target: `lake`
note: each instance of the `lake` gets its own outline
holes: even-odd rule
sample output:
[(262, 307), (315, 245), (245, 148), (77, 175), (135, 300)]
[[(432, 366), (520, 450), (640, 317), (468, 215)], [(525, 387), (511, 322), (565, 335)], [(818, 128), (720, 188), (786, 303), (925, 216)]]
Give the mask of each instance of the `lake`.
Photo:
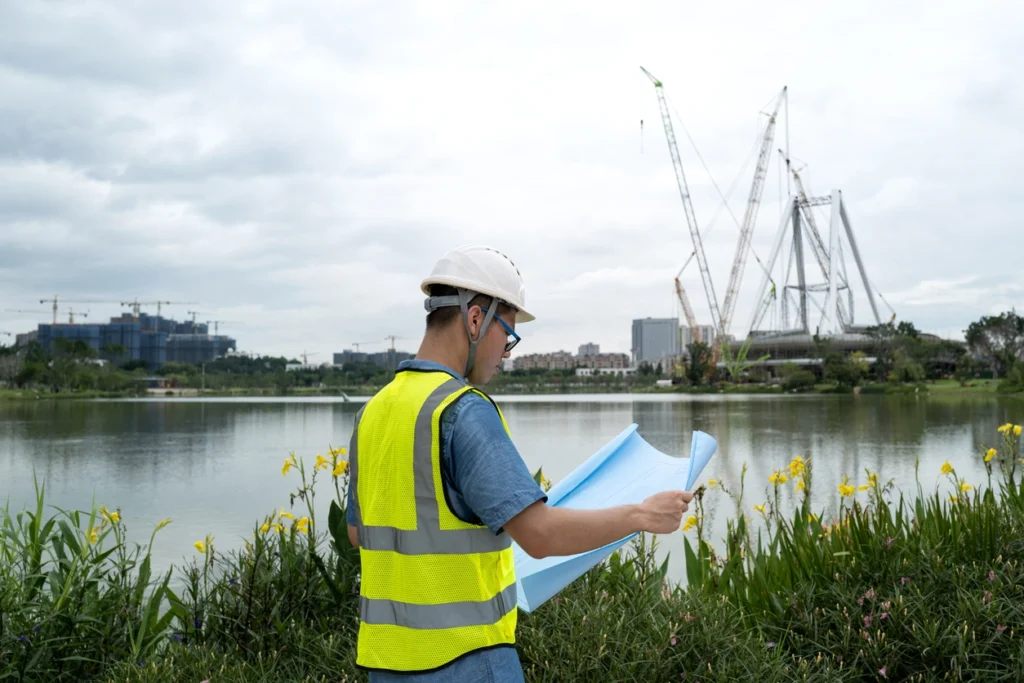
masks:
[[(326, 454), (329, 446), (348, 446), (354, 415), (364, 399), (304, 398), (208, 398), (75, 401), (15, 401), (0, 404), (0, 503), (8, 500), (12, 511), (21, 510), (33, 499), (33, 476), (46, 485), (48, 505), (87, 510), (93, 501), (121, 511), (131, 538), (145, 543), (154, 525), (167, 516), (174, 521), (157, 535), (153, 561), (162, 567), (196, 556), (191, 544), (211, 533), (220, 549), (237, 548), (264, 516), (287, 505), (299, 481), (294, 471), (284, 478), (280, 468), (289, 451), (305, 457), (310, 468), (317, 453)], [(540, 467), (555, 482), (634, 422), (641, 436), (668, 455), (688, 455), (692, 430), (703, 430), (718, 439), (719, 450), (702, 477), (720, 479), (736, 489), (744, 462), (748, 465), (744, 511), (754, 518), (753, 505), (765, 501), (769, 475), (799, 454), (815, 464), (812, 501), (815, 509), (836, 509), (841, 474), (865, 483), (865, 469), (878, 472), (882, 482), (892, 478), (908, 495), (916, 492), (915, 461), (920, 460), (920, 482), (926, 492), (949, 485), (939, 481), (939, 466), (947, 460), (975, 486), (985, 480), (979, 444), (995, 445), (999, 424), (1024, 422), (1024, 401), (980, 396), (770, 396), (649, 394), (645, 395), (576, 395), (495, 397), (505, 412), (513, 437), (531, 472)], [(705, 498), (706, 527), (716, 546), (724, 534), (726, 517), (735, 515), (734, 503), (716, 490)], [(662, 553), (671, 552), (670, 573), (676, 580), (683, 576), (682, 532), (658, 538)], [(325, 509), (332, 486), (319, 486), (318, 508)], [(794, 502), (792, 483), (783, 486), (782, 503)]]

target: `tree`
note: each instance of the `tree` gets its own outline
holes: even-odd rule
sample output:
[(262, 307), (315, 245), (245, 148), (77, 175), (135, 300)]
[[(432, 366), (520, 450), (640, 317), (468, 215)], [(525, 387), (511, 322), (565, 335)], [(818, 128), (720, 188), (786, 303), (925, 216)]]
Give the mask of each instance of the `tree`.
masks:
[(1019, 362), (1024, 354), (1024, 318), (1018, 315), (1012, 310), (996, 316), (986, 316), (971, 324), (965, 332), (968, 348), (982, 361), (989, 365), (996, 377), (1007, 373)]
[(712, 352), (710, 347), (702, 342), (694, 342), (686, 346), (689, 356), (689, 363), (687, 364), (686, 375), (688, 381), (695, 385), (703, 384), (711, 369)]
[(835, 353), (828, 353), (823, 362), (823, 375), (826, 380), (834, 381), (841, 386), (853, 387), (858, 385), (868, 372), (869, 366), (866, 356), (863, 352), (858, 351), (845, 357), (841, 354)]

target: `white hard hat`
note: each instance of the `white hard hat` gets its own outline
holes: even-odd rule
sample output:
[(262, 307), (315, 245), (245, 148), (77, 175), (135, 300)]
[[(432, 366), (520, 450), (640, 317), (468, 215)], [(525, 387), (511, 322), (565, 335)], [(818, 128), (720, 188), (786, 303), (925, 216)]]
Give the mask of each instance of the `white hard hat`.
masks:
[(430, 275), (421, 282), (421, 291), (429, 296), (429, 285), (442, 284), (464, 289), (497, 298), (516, 309), (516, 324), (533, 321), (536, 317), (525, 310), (525, 287), (520, 273), (512, 261), (503, 253), (487, 246), (463, 246), (448, 252), (436, 263)]

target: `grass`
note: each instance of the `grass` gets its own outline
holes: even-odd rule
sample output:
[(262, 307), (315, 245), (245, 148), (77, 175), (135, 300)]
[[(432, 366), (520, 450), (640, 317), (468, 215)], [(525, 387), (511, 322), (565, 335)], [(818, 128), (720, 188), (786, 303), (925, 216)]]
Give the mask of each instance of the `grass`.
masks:
[[(733, 681), (1020, 680), (1024, 665), (1024, 484), (1020, 475), (1020, 427), (1003, 426), (1000, 447), (978, 453), (988, 470), (987, 482), (964, 482), (951, 466), (942, 467), (946, 491), (902, 493), (875, 473), (837, 483), (843, 503), (831, 514), (810, 508), (810, 492), (818, 484), (813, 463), (797, 458), (771, 477), (763, 504), (751, 505), (744, 475), (736, 482), (712, 482), (698, 490), (694, 510), (684, 521), (686, 578), (681, 586), (665, 582), (669, 561), (656, 562), (654, 543), (643, 536), (530, 615), (520, 614), (517, 646), (528, 680)], [(47, 510), (42, 486), (32, 510), (0, 512), (0, 681), (277, 681), (364, 680), (354, 667), (354, 640), (357, 627), (358, 553), (347, 541), (343, 505), (348, 478), (343, 448), (310, 465), (290, 454), (281, 472), (297, 481), (289, 509), (276, 509), (254, 525), (252, 536), (238, 552), (221, 552), (213, 535), (199, 540), (182, 566), (154, 575), (149, 557), (161, 523), (144, 546), (125, 543), (125, 519), (101, 506), (87, 512)], [(704, 509), (736, 506), (720, 553), (704, 538)], [(782, 510), (778, 502), (781, 488), (791, 486), (804, 494), (795, 510)], [(331, 497), (327, 519), (316, 519), (317, 493)]]

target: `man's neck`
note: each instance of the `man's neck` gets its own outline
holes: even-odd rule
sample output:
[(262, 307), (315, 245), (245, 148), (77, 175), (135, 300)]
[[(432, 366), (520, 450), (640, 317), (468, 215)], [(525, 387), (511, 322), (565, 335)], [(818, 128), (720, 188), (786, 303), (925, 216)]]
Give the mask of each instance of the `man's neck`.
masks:
[(424, 337), (416, 354), (416, 360), (436, 362), (455, 371), (461, 376), (465, 371), (467, 360), (466, 353), (459, 350), (459, 346), (452, 340), (447, 339), (435, 334), (428, 333)]

